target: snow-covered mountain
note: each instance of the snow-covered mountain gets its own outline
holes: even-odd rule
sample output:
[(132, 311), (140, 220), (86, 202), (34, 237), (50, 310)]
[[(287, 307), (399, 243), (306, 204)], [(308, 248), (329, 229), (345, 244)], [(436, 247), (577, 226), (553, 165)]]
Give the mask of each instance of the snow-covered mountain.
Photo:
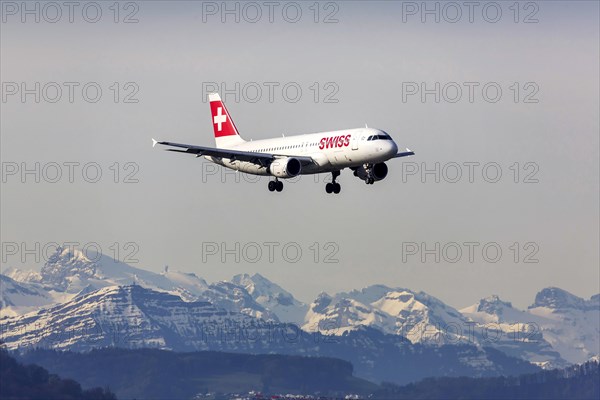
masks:
[[(428, 346), (453, 345), (474, 345), (479, 348), (493, 347), (511, 356), (530, 361), (545, 367), (560, 367), (567, 363), (582, 363), (600, 353), (600, 294), (585, 300), (558, 288), (547, 288), (539, 292), (533, 304), (526, 310), (519, 310), (496, 296), (483, 299), (476, 304), (459, 311), (427, 293), (378, 285), (333, 295), (322, 293), (309, 305), (300, 302), (290, 293), (261, 275), (240, 274), (227, 281), (208, 283), (196, 274), (173, 271), (166, 267), (162, 273), (155, 273), (131, 266), (100, 254), (85, 254), (75, 249), (58, 249), (41, 268), (40, 272), (4, 269), (5, 276), (0, 275), (0, 317), (11, 317), (46, 308), (55, 309), (69, 301), (78, 301), (99, 290), (132, 285), (175, 296), (189, 303), (208, 303), (215, 308), (235, 315), (239, 314), (264, 322), (291, 322), (308, 332), (340, 337), (369, 328), (394, 336), (403, 342)], [(106, 305), (101, 310), (108, 310), (114, 306)]]
[(543, 335), (558, 352), (568, 361), (572, 363), (579, 363), (587, 361), (592, 357), (600, 354), (600, 296), (596, 295), (587, 300), (577, 297), (566, 291), (558, 288), (546, 288), (538, 293), (534, 302), (527, 310), (528, 314), (538, 317), (537, 321), (542, 331)]
[[(514, 341), (536, 342), (544, 347), (537, 350), (537, 354), (532, 354), (528, 359), (545, 367), (552, 367), (565, 365), (559, 360), (552, 360), (546, 357), (553, 351), (559, 353), (562, 359), (570, 363), (581, 363), (587, 361), (600, 353), (600, 308), (599, 295), (592, 296), (590, 300), (583, 299), (561, 289), (552, 287), (544, 289), (537, 294), (534, 303), (526, 310), (515, 309), (510, 303), (501, 301), (497, 295), (482, 299), (479, 303), (461, 310), (464, 316), (477, 323), (479, 328), (486, 327), (501, 331), (503, 335)], [(512, 354), (504, 349), (507, 353)]]
[(7, 275), (21, 282), (42, 284), (46, 288), (67, 293), (76, 294), (89, 285), (95, 288), (118, 285), (129, 285), (135, 282), (142, 285), (169, 290), (173, 289), (172, 283), (162, 275), (138, 268), (133, 267), (127, 264), (113, 259), (105, 255), (96, 253), (91, 250), (85, 253), (73, 247), (64, 248), (58, 247), (41, 268), (40, 272), (30, 271), (24, 271), (12, 268), (7, 270)]
[(2, 274), (18, 282), (22, 282), (37, 283), (41, 282), (42, 278), (41, 274), (39, 272), (31, 270), (22, 270), (12, 267), (10, 267), (3, 270)]
[[(422, 292), (415, 292), (401, 288), (392, 288), (382, 285), (375, 285), (360, 290), (339, 293), (332, 297), (322, 292), (310, 306), (306, 316), (303, 328), (308, 331), (318, 331), (335, 335), (341, 335), (362, 326), (367, 326), (376, 328), (388, 334), (400, 335), (405, 337), (413, 343), (444, 344), (469, 343), (468, 332), (463, 332), (466, 321), (458, 311), (432, 296)], [(455, 326), (460, 329), (447, 330), (447, 326)]]
[[(92, 252), (86, 253), (74, 248), (58, 248), (56, 252), (50, 256), (39, 272), (8, 269), (10, 276), (24, 284), (36, 284), (41, 291), (47, 289), (50, 300), (39, 306), (44, 306), (62, 301), (84, 290), (88, 291), (110, 286), (122, 286), (136, 284), (144, 287), (177, 295), (187, 301), (209, 301), (217, 307), (230, 311), (236, 311), (267, 320), (277, 320), (276, 314), (257, 303), (243, 287), (227, 282), (217, 282), (209, 285), (205, 280), (192, 273), (173, 272), (167, 268), (160, 274), (134, 267), (122, 262), (117, 261), (105, 255)], [(11, 314), (28, 310), (13, 308)], [(49, 294), (52, 293), (64, 293), (63, 297)]]
[(510, 355), (525, 359), (544, 368), (559, 368), (567, 365), (566, 360), (551, 345), (544, 336), (538, 324), (526, 312), (514, 308), (510, 302), (505, 302), (496, 295), (492, 295), (479, 301), (478, 303), (460, 310), (464, 316), (475, 324), (474, 330), (480, 332), (483, 340), (483, 344), (490, 345)]
[(515, 309), (511, 303), (503, 301), (497, 296), (490, 296), (471, 306), (459, 311), (428, 294), (401, 288), (392, 288), (381, 285), (374, 285), (361, 290), (339, 293), (333, 296), (322, 292), (308, 308), (303, 330), (334, 335), (341, 335), (365, 326), (377, 329), (385, 333), (403, 336), (411, 342), (429, 345), (446, 345), (468, 344), (484, 347), (493, 347), (511, 356), (523, 359), (546, 368), (563, 367), (569, 363), (580, 363), (588, 360), (600, 351), (600, 341), (598, 295), (587, 301), (555, 288), (544, 289), (537, 295), (535, 304), (526, 311)]
[(257, 303), (247, 291), (243, 287), (227, 281), (220, 281), (209, 285), (209, 289), (199, 294), (199, 298), (205, 299), (217, 306), (232, 311), (236, 311), (258, 318), (269, 320), (278, 321), (276, 314)]
[(9, 349), (28, 347), (61, 348), (75, 350), (87, 350), (106, 346), (175, 348), (208, 349), (207, 337), (215, 332), (236, 333), (232, 327), (237, 328), (252, 326), (256, 320), (246, 314), (227, 311), (216, 307), (208, 302), (185, 302), (177, 296), (144, 288), (136, 285), (128, 286), (110, 286), (77, 296), (69, 301), (44, 310), (2, 320), (3, 340)]
[(425, 346), (411, 344), (394, 335), (386, 335), (374, 329), (362, 327), (342, 336), (326, 336), (300, 331), (292, 325), (265, 321), (242, 313), (223, 310), (207, 302), (196, 301), (187, 302), (174, 295), (134, 285), (106, 287), (78, 295), (69, 301), (46, 309), (0, 320), (1, 339), (9, 350), (22, 350), (44, 348), (83, 351), (104, 347), (118, 347), (131, 348), (148, 347), (180, 351), (207, 350), (263, 354), (277, 353), (341, 358), (352, 362), (358, 375), (368, 379), (393, 381), (403, 383), (420, 379), (426, 376), (491, 376), (500, 374), (533, 372), (535, 368), (530, 364), (491, 349), (482, 349), (472, 346)]
[(52, 304), (66, 301), (70, 299), (73, 295), (46, 289), (39, 284), (18, 282), (8, 276), (0, 275), (0, 318), (7, 316), (13, 316), (22, 314), (39, 309)]
[(590, 300), (586, 300), (570, 293), (565, 290), (555, 287), (548, 287), (537, 293), (534, 303), (528, 309), (540, 308), (541, 307), (554, 310), (574, 310), (589, 311), (598, 310), (600, 306), (600, 294), (591, 297)]
[(299, 301), (290, 293), (256, 272), (254, 275), (244, 274), (235, 275), (231, 280), (231, 282), (240, 286), (244, 287), (254, 300), (265, 308), (276, 314), (280, 321), (294, 323), (298, 325), (302, 325), (308, 308), (306, 304)]

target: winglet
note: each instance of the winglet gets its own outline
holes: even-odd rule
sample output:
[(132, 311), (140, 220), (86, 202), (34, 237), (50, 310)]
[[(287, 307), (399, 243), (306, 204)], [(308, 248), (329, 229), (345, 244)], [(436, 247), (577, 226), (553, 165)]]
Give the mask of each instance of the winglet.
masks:
[(156, 147), (154, 146), (159, 142), (153, 138), (152, 139), (152, 147)]

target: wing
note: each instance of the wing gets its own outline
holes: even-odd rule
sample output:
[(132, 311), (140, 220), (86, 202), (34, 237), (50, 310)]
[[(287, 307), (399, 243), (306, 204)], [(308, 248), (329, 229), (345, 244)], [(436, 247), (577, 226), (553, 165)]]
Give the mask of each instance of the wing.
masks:
[(402, 157), (411, 156), (415, 154), (414, 152), (407, 148), (405, 152), (401, 152), (395, 155), (393, 158), (397, 158)]
[(192, 145), (161, 141), (157, 141), (153, 139), (153, 147), (157, 144), (179, 148), (181, 149), (165, 149), (168, 151), (178, 152), (183, 153), (194, 154), (198, 157), (203, 156), (210, 156), (220, 158), (224, 158), (232, 160), (248, 161), (263, 166), (267, 166), (277, 158), (292, 157), (299, 160), (303, 166), (305, 166), (313, 163), (314, 161), (311, 157), (301, 156), (251, 152), (245, 151), (209, 147)]

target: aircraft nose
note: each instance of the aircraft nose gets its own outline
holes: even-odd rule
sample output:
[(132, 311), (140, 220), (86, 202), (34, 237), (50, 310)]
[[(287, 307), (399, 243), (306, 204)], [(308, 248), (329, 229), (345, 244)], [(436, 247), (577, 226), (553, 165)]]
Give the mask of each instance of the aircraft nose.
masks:
[(390, 147), (389, 152), (388, 150), (390, 156), (392, 156), (396, 155), (398, 151), (398, 147), (396, 143), (394, 141), (390, 141)]

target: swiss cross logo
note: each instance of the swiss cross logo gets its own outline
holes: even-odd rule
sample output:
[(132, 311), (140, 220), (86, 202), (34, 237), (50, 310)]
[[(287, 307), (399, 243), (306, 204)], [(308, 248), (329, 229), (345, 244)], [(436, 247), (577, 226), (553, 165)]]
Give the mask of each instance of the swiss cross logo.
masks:
[(217, 113), (213, 118), (213, 123), (217, 125), (217, 130), (220, 132), (222, 129), (222, 124), (226, 122), (227, 118), (227, 114), (222, 114), (222, 107), (218, 107), (217, 109)]

